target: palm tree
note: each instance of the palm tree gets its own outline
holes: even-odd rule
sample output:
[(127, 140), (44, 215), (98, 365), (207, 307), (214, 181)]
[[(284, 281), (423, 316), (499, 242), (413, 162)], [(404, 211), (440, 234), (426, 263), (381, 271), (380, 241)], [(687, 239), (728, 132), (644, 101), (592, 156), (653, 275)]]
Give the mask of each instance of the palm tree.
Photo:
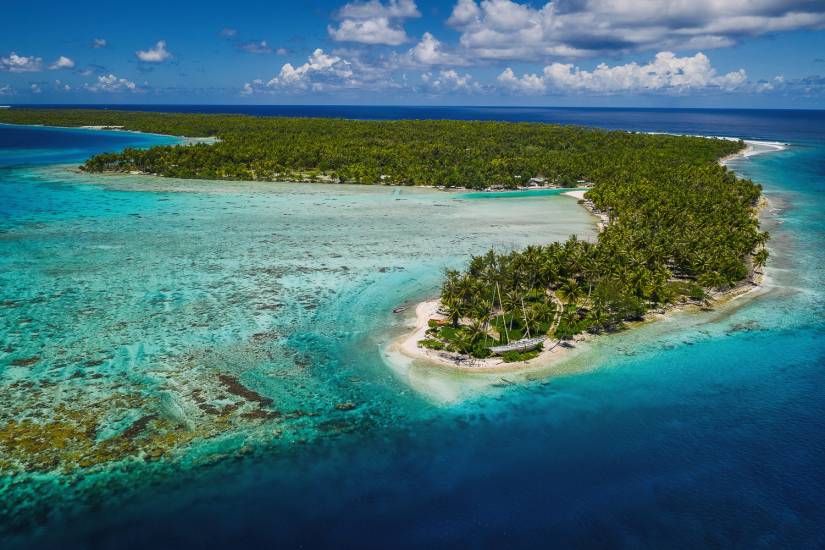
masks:
[(719, 288), (725, 285), (727, 282), (721, 274), (717, 271), (710, 271), (703, 274), (699, 276), (698, 281), (701, 286), (708, 288)]
[(762, 247), (753, 255), (752, 262), (753, 268), (755, 272), (762, 269), (765, 265), (769, 256), (769, 253), (766, 248)]
[(566, 279), (559, 288), (558, 291), (567, 304), (575, 305), (578, 301), (581, 295), (581, 289), (577, 282), (573, 279)]

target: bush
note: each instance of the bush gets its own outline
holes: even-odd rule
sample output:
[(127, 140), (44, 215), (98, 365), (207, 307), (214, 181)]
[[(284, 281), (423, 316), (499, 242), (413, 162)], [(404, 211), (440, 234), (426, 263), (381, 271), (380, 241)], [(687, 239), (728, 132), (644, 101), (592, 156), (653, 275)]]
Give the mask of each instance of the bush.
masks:
[(541, 350), (535, 350), (524, 352), (514, 351), (505, 352), (502, 356), (502, 360), (507, 363), (527, 361), (534, 358), (538, 356)]
[(492, 354), (487, 346), (482, 343), (479, 343), (470, 350), (470, 353), (473, 357), (483, 359), (491, 356)]
[(705, 290), (700, 286), (695, 284), (690, 287), (689, 296), (690, 298), (696, 300), (704, 300), (707, 296)]
[(433, 339), (427, 339), (419, 341), (419, 346), (429, 349), (436, 350), (442, 350), (445, 348), (445, 344), (439, 340)]

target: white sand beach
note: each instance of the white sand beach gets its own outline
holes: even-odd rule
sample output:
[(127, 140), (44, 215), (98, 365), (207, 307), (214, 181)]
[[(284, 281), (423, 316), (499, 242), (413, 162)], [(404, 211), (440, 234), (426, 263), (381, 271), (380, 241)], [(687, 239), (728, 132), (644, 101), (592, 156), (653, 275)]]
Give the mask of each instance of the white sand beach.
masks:
[(390, 344), (385, 351), (389, 354), (400, 354), (409, 359), (420, 360), (462, 371), (494, 373), (528, 369), (539, 366), (545, 367), (579, 349), (579, 345), (586, 340), (588, 336), (579, 336), (573, 341), (562, 343), (556, 340), (547, 340), (542, 351), (534, 358), (526, 361), (507, 363), (500, 357), (469, 360), (460, 354), (446, 351), (438, 351), (420, 347), (417, 343), (426, 337), (429, 319), (444, 320), (444, 316), (439, 314), (440, 300), (435, 299), (419, 303), (415, 309), (416, 317), (410, 331)]

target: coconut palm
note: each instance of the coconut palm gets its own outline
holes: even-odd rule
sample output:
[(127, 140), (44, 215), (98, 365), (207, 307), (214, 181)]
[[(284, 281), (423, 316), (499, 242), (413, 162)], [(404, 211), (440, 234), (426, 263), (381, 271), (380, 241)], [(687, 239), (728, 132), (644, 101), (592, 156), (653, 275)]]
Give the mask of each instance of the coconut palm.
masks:
[(769, 253), (766, 248), (762, 247), (753, 256), (752, 260), (752, 264), (755, 272), (762, 269), (765, 265), (769, 257)]
[(566, 279), (558, 289), (558, 292), (567, 304), (575, 305), (578, 301), (582, 293), (582, 289), (574, 279)]

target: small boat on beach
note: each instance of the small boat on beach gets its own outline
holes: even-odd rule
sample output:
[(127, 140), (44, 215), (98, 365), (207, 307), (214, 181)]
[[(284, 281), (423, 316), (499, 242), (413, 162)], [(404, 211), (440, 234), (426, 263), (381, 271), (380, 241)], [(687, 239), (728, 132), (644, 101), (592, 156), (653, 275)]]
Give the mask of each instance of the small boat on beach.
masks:
[(496, 355), (501, 355), (508, 352), (514, 351), (522, 353), (533, 350), (543, 344), (547, 337), (537, 337), (535, 338), (530, 338), (522, 339), (505, 345), (489, 347), (489, 350)]

